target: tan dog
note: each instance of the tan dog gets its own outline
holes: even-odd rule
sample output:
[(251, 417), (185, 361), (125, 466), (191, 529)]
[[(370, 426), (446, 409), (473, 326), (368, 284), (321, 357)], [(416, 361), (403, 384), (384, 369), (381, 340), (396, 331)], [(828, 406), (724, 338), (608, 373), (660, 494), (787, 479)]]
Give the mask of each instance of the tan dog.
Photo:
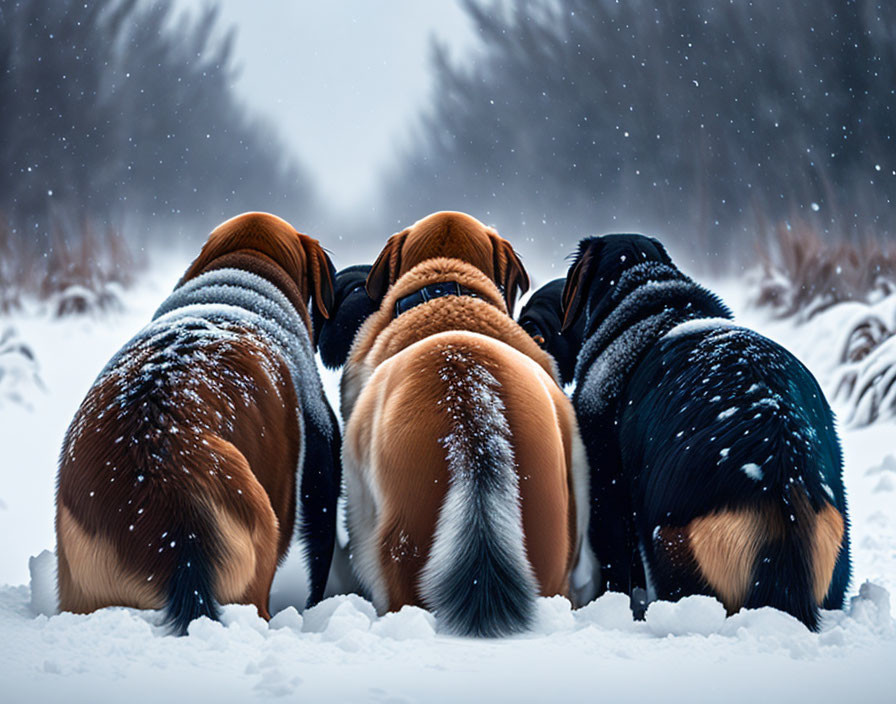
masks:
[(436, 213), (392, 238), (370, 273), (368, 288), (375, 295), (393, 282), (378, 311), (369, 318), (355, 338), (342, 382), (342, 410), (347, 422), (344, 449), (350, 537), (354, 568), (379, 610), (395, 610), (408, 603), (432, 608), (444, 629), (461, 634), (495, 636), (522, 630), (530, 623), (537, 595), (569, 594), (569, 577), (583, 535), (587, 489), (586, 466), (573, 409), (557, 383), (553, 360), (509, 317), (507, 305), (529, 281), (510, 244), (472, 217), (458, 213)]
[(194, 617), (218, 615), (217, 604), (231, 602), (252, 603), (268, 618), (268, 596), (276, 567), (294, 539), (308, 555), (309, 602), (321, 598), (332, 552), (336, 498), (340, 481), (338, 428), (323, 394), (313, 357), (307, 302), (311, 297), (324, 317), (332, 303), (332, 265), (318, 243), (272, 215), (251, 212), (228, 221), (213, 232), (204, 248), (150, 324), (125, 345), (100, 374), (74, 418), (61, 452), (57, 501), (57, 538), (60, 609), (84, 613), (109, 605), (165, 609), (168, 621), (181, 633)]

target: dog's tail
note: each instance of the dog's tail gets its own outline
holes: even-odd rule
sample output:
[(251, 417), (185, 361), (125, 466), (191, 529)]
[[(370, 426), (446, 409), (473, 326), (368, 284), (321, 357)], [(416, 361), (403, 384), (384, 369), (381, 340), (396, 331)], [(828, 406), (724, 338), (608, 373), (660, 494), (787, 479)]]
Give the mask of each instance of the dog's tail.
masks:
[(229, 498), (237, 504), (229, 506), (221, 495), (214, 501), (209, 494), (201, 498), (192, 498), (188, 492), (175, 515), (176, 525), (170, 530), (163, 548), (174, 550), (175, 559), (165, 598), (166, 620), (177, 634), (184, 635), (191, 621), (202, 616), (217, 620), (220, 614), (219, 603), (251, 603), (256, 605), (260, 616), (269, 619), (268, 602), (271, 581), (276, 568), (279, 533), (277, 519), (264, 489), (255, 477), (246, 459), (234, 445), (212, 435), (206, 435), (204, 441), (226, 470)]
[(176, 524), (163, 539), (168, 542), (162, 547), (173, 550), (175, 555), (174, 567), (168, 582), (165, 598), (165, 621), (175, 635), (185, 635), (190, 622), (202, 616), (219, 621), (220, 611), (214, 589), (222, 548), (212, 517), (206, 509), (198, 505), (185, 507)]
[(442, 505), (429, 557), (421, 573), (420, 590), (424, 603), (434, 611), (442, 627), (455, 634), (495, 637), (523, 631), (532, 623), (538, 586), (525, 550), (519, 489), (510, 432), (496, 378), (469, 354), (456, 348), (445, 349), (441, 378), (446, 382), (445, 411), (450, 414), (452, 432), (441, 440), (446, 450), (451, 483)]
[(765, 539), (756, 556), (749, 589), (744, 602), (744, 608), (756, 608), (770, 606), (789, 613), (801, 621), (811, 630), (817, 630), (819, 623), (819, 610), (827, 594), (841, 547), (844, 527), (841, 514), (827, 502), (817, 511), (813, 509), (805, 492), (801, 489), (794, 489), (790, 494), (787, 504), (767, 509), (768, 524)]
[(829, 592), (837, 589), (835, 572), (846, 541), (846, 515), (836, 508), (832, 490), (824, 482), (824, 477), (839, 474), (839, 458), (828, 452), (815, 436), (807, 437), (805, 431), (791, 414), (784, 413), (774, 419), (782, 427), (772, 434), (770, 461), (758, 468), (748, 465), (762, 485), (767, 498), (761, 505), (763, 540), (758, 550), (744, 604), (746, 608), (771, 606), (790, 613), (812, 630), (818, 630), (819, 612)]
[(791, 614), (812, 630), (817, 630), (821, 606), (836, 603), (839, 592), (841, 601), (848, 577), (847, 515), (835, 506), (834, 492), (825, 483), (825, 478), (839, 473), (839, 453), (832, 452), (789, 413), (773, 414), (754, 431), (771, 439), (764, 447), (768, 454), (764, 464), (746, 464), (740, 469), (756, 483), (757, 500), (750, 505), (714, 512), (690, 523), (690, 546), (703, 577), (732, 613), (740, 608), (773, 607)]
[(216, 621), (220, 618), (221, 611), (216, 600), (214, 590), (218, 559), (221, 550), (215, 532), (208, 529), (211, 522), (198, 515), (187, 521), (182, 521), (165, 539), (171, 538), (170, 544), (176, 552), (174, 567), (165, 597), (165, 620), (175, 635), (186, 635), (189, 624), (202, 615)]

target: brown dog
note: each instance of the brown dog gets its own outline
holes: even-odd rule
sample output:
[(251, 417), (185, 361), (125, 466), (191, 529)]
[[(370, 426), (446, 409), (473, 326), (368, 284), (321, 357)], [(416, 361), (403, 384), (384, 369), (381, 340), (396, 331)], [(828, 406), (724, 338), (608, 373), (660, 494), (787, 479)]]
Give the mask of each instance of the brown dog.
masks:
[(321, 389), (310, 340), (309, 297), (325, 317), (332, 302), (332, 265), (316, 240), (296, 232), (288, 223), (271, 215), (251, 212), (229, 220), (215, 230), (192, 265), (150, 323), (111, 360), (92, 387), (69, 428), (60, 457), (57, 503), (57, 540), (60, 609), (83, 613), (111, 605), (163, 609), (174, 628), (182, 634), (193, 617), (217, 617), (217, 603), (252, 603), (268, 618), (268, 597), (277, 562), (285, 555), (294, 536), (308, 557), (309, 601), (321, 599), (332, 552), (335, 511), (340, 477), (338, 428)]
[(349, 525), (354, 568), (379, 610), (395, 610), (406, 604), (424, 605), (436, 613), (442, 627), (459, 634), (494, 636), (522, 630), (531, 622), (536, 595), (568, 594), (570, 573), (582, 538), (585, 509), (579, 502), (587, 493), (584, 455), (572, 406), (557, 384), (554, 363), (507, 314), (518, 289), (526, 290), (529, 279), (509, 243), (474, 218), (460, 213), (436, 213), (391, 238), (372, 269), (366, 284), (374, 297), (389, 288), (378, 311), (369, 318), (355, 338), (342, 382), (342, 410), (347, 422), (344, 449)]

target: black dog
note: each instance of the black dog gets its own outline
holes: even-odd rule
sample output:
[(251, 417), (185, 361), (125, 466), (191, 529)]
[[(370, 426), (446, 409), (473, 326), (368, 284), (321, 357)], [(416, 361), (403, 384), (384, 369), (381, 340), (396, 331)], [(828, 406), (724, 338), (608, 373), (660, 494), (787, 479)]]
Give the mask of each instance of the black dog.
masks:
[(334, 303), (330, 318), (326, 319), (314, 309), (313, 314), (314, 343), (318, 346), (322, 362), (328, 369), (337, 369), (343, 366), (347, 358), (356, 332), (368, 317), (379, 308), (379, 303), (368, 296), (365, 286), (371, 265), (354, 265), (341, 270), (335, 275), (334, 286)]
[(561, 299), (566, 279), (558, 278), (546, 284), (531, 295), (521, 311), (518, 322), (533, 338), (539, 346), (553, 356), (557, 364), (562, 383), (566, 385), (573, 382), (576, 359), (581, 343), (581, 319), (567, 334), (561, 333), (562, 321)]
[(843, 485), (841, 451), (831, 411), (813, 375), (780, 345), (750, 330), (735, 326), (722, 301), (677, 270), (658, 240), (637, 235), (611, 235), (582, 240), (563, 293), (564, 334), (582, 334), (575, 374), (574, 402), (591, 469), (592, 505), (589, 539), (601, 567), (600, 588), (627, 592), (644, 585), (651, 596), (669, 600), (696, 593), (717, 596), (730, 611), (771, 605), (792, 614), (813, 630), (818, 626), (819, 607), (841, 608), (850, 573), (847, 508)]

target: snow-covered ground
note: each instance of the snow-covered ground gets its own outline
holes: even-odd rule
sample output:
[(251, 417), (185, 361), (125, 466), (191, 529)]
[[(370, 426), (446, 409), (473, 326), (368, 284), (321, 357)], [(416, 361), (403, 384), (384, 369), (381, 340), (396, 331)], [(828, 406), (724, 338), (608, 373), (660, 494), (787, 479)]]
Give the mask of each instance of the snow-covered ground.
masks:
[[(4, 701), (108, 701), (205, 700), (240, 702), (284, 696), (303, 700), (366, 701), (545, 700), (638, 701), (748, 701), (760, 696), (774, 700), (891, 702), (896, 700), (896, 626), (890, 613), (889, 593), (896, 593), (896, 434), (893, 421), (882, 421), (865, 429), (843, 428), (846, 483), (851, 511), (854, 567), (852, 598), (845, 611), (826, 613), (820, 634), (812, 634), (791, 617), (767, 608), (726, 617), (720, 604), (704, 597), (650, 605), (646, 622), (633, 623), (624, 596), (610, 594), (575, 612), (563, 598), (541, 599), (537, 625), (531, 634), (497, 641), (478, 641), (438, 635), (432, 615), (413, 607), (377, 619), (371, 605), (356, 596), (334, 596), (303, 615), (286, 606), (267, 625), (249, 607), (225, 606), (223, 622), (196, 621), (185, 638), (167, 637), (156, 613), (114, 608), (87, 615), (55, 614), (52, 552), (56, 456), (67, 425), (94, 378), (111, 354), (146, 322), (187, 264), (179, 261), (125, 294), (124, 312), (55, 321), (36, 311), (0, 319), (0, 340), (8, 327), (34, 352), (37, 366), (21, 359), (16, 376), (0, 383), (0, 585), (0, 601), (0, 697)], [(769, 319), (767, 313), (747, 307), (743, 284), (728, 281), (715, 287), (739, 313), (739, 320), (782, 342), (808, 363), (828, 391), (838, 381), (835, 361), (843, 343), (843, 314), (832, 310), (803, 326)], [(338, 377), (327, 373), (325, 384), (334, 401)], [(280, 607), (289, 602), (281, 593), (289, 580), (280, 578)], [(3, 385), (15, 382), (13, 396), (5, 394)]]

